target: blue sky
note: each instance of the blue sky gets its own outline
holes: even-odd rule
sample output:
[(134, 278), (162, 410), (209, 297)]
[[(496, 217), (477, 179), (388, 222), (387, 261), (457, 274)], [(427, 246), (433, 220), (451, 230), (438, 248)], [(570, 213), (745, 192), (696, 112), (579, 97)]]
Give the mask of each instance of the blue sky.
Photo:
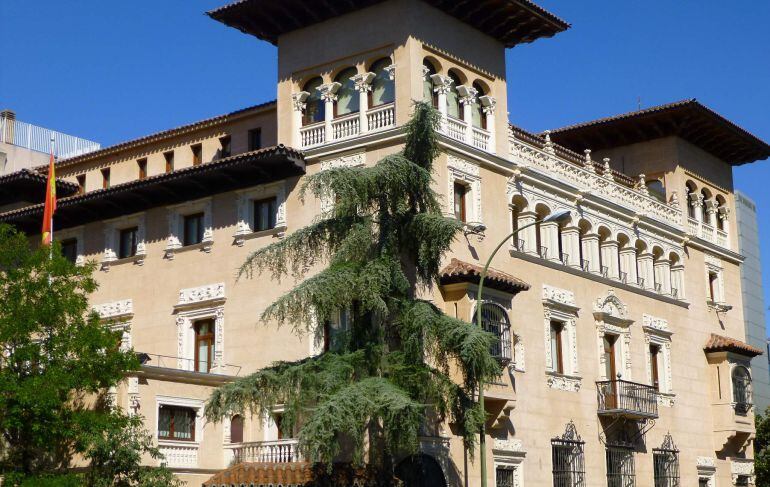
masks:
[[(134, 0), (128, 3), (99, 0), (1, 0), (0, 11), (3, 28), (3, 47), (0, 51), (0, 108), (13, 108), (19, 119), (101, 142), (107, 145), (275, 98), (276, 48), (212, 21), (202, 13), (223, 3), (227, 0)], [(770, 2), (751, 0), (635, 0), (537, 0), (540, 4), (572, 24), (573, 28), (563, 34), (508, 50), (509, 114), (514, 123), (536, 131), (636, 109), (639, 98), (643, 107), (694, 97), (765, 140), (770, 140), (770, 28)], [(763, 240), (765, 296), (770, 305), (770, 198), (770, 160), (735, 169), (736, 186), (755, 199), (759, 207), (760, 230)]]

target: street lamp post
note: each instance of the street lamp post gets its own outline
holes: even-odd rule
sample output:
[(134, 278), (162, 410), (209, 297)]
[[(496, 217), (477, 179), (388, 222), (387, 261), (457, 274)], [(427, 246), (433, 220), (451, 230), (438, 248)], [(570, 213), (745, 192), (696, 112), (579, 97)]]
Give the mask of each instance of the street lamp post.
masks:
[[(561, 223), (569, 218), (572, 213), (568, 210), (564, 210), (551, 214), (540, 220), (528, 224), (515, 230), (507, 236), (498, 244), (489, 257), (481, 273), (477, 290), (476, 309), (476, 321), (479, 328), (482, 328), (481, 311), (483, 285), (490, 265), (495, 255), (509, 239), (513, 238), (517, 233), (526, 228), (545, 222), (557, 222)], [(486, 420), (481, 424), (480, 442), (481, 482), (481, 487), (487, 487), (487, 481), (485, 427)], [(483, 378), (479, 378), (479, 404), (485, 415), (484, 396), (484, 387)]]

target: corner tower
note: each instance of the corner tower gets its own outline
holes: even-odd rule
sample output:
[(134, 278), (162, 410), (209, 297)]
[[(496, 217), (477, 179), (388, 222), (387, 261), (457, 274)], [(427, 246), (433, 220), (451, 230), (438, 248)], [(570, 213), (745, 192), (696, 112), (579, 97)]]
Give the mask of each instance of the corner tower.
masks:
[(449, 137), (487, 152), (507, 154), (507, 106), (504, 49), (545, 37), (550, 37), (568, 28), (568, 24), (527, 0), (512, 0), (473, 3), (439, 0), (362, 0), (306, 2), (301, 0), (241, 0), (209, 12), (212, 18), (278, 46), (278, 142), (305, 150), (325, 146), (330, 150), (350, 139), (396, 130), (409, 119), (411, 103), (428, 98), (445, 115), (442, 130)]

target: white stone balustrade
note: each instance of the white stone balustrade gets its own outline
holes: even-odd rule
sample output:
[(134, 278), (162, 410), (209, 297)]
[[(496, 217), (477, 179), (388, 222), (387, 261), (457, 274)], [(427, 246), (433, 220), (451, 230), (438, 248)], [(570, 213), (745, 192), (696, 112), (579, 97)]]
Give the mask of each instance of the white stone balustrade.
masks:
[(297, 439), (283, 439), (281, 440), (250, 442), (233, 445), (232, 450), (232, 461), (235, 463), (247, 462), (252, 463), (280, 463), (299, 462), (304, 461), (299, 451)]

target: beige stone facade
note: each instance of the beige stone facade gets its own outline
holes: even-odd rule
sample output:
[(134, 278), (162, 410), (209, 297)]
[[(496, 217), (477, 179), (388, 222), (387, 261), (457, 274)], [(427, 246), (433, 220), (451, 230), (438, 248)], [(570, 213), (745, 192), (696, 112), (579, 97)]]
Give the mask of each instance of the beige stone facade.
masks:
[[(266, 274), (236, 281), (236, 270), (250, 253), (310, 223), (324, 209), (324, 201), (299, 199), (302, 177), (331, 167), (369, 165), (400, 149), (412, 102), (429, 95), (442, 113), (442, 153), (436, 165), (435, 188), (445, 198), (445, 214), (454, 217), (459, 203), (469, 230), (446, 257), (481, 266), (498, 243), (513, 230), (562, 209), (571, 211), (569, 222), (545, 223), (523, 230), (496, 255), (492, 267), (529, 283), (529, 289), (514, 293), (490, 288), (483, 298), (503, 310), (510, 327), (501, 332), (504, 374), (485, 391), (490, 419), (486, 444), (490, 485), (703, 485), (724, 487), (752, 481), (753, 414), (741, 373), (752, 352), (731, 347), (703, 351), (712, 334), (744, 341), (739, 254), (737, 250), (731, 163), (673, 133), (579, 155), (545, 137), (508, 126), (504, 42), (439, 8), (418, 0), (391, 0), (279, 35), (278, 100), (59, 162), (59, 177), (82, 186), (82, 194), (64, 203), (55, 238), (73, 242), (77, 260), (99, 262), (99, 289), (91, 299), (107, 324), (124, 329), (124, 345), (146, 355), (142, 371), (113, 392), (120, 406), (145, 417), (148, 429), (158, 436), (160, 409), (175, 407), (195, 412), (194, 438), (157, 439), (171, 467), (190, 485), (199, 485), (237, 458), (268, 461), (296, 461), (296, 442), (280, 437), (272, 418), (246, 418), (241, 442), (233, 442), (231, 424), (207, 424), (200, 414), (212, 388), (280, 360), (296, 360), (322, 351), (320, 331), (302, 336), (257, 320), (266, 306), (296, 283), (288, 279), (275, 283)], [(255, 137), (258, 128), (262, 148), (282, 144), (304, 151), (302, 171), (249, 186), (224, 171), (230, 161), (259, 152)], [(433, 437), (424, 439), (423, 450), (441, 465), (448, 485), (479, 485), (479, 469), (447, 424)], [(582, 439), (582, 471), (554, 484), (554, 438), (563, 436), (571, 421)], [(430, 297), (449, 314), (470, 321), (477, 304), (473, 279), (439, 286)], [(668, 434), (674, 440), (679, 483), (655, 483), (655, 459)], [(212, 355), (201, 373), (195, 338), (200, 322), (210, 323)], [(0, 219), (28, 229), (38, 210), (34, 208), (0, 214)], [(200, 214), (201, 238), (185, 246), (185, 217)], [(255, 201), (273, 200), (265, 230), (258, 229)], [(127, 255), (120, 249), (121, 231), (136, 227), (134, 246)], [(633, 483), (611, 483), (612, 468)], [(314, 120), (307, 110), (324, 105), (325, 115)], [(322, 78), (316, 94), (305, 89), (316, 76)], [(336, 76), (352, 67), (354, 84)], [(608, 443), (630, 447), (608, 454)]]

